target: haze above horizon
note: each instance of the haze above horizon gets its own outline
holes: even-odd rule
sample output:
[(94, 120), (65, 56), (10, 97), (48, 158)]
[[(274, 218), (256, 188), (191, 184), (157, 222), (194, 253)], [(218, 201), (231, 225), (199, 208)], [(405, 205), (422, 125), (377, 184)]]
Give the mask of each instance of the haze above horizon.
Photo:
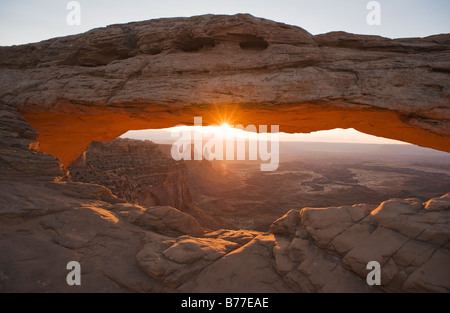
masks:
[[(290, 134), (282, 132), (279, 133), (279, 140), (287, 142), (297, 141), (302, 142), (315, 142), (338, 143), (382, 144), (396, 144), (411, 145), (408, 143), (365, 134), (354, 129), (334, 129), (332, 130), (319, 131), (306, 134)], [(141, 140), (149, 140), (158, 143), (167, 143), (176, 140), (179, 136), (172, 137), (173, 132), (177, 133), (184, 131), (193, 133), (197, 129), (193, 126), (181, 126), (165, 129), (157, 129), (139, 130), (129, 131), (119, 137)], [(260, 134), (245, 131), (226, 126), (203, 126), (202, 129), (208, 139), (208, 134), (212, 134), (215, 132), (221, 133), (235, 140), (252, 139), (256, 140)], [(271, 131), (269, 126), (268, 132)]]

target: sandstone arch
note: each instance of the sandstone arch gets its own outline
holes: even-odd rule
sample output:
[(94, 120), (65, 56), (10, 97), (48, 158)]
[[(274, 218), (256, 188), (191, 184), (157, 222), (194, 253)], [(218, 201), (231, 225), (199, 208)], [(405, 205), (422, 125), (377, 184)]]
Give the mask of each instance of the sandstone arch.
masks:
[(40, 134), (41, 150), (59, 157), (67, 166), (94, 140), (110, 140), (131, 129), (159, 128), (192, 123), (194, 116), (203, 116), (204, 124), (216, 122), (219, 115), (228, 115), (232, 123), (278, 125), (283, 132), (307, 132), (336, 128), (354, 128), (365, 133), (408, 142), (450, 152), (450, 35), (438, 35), (425, 38), (391, 39), (338, 32), (314, 36), (300, 28), (240, 14), (233, 16), (208, 15), (189, 18), (160, 19), (96, 29), (79, 35), (53, 39), (34, 44), (0, 48), (0, 101), (7, 105), (16, 107)]

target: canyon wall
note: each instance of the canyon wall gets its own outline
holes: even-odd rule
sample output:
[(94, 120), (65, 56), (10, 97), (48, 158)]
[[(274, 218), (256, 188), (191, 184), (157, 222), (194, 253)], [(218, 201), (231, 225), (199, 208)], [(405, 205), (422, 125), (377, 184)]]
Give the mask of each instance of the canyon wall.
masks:
[(68, 168), (71, 173), (72, 180), (76, 181), (99, 184), (107, 187), (117, 196), (129, 202), (141, 205), (146, 207), (151, 206), (165, 205), (183, 209), (191, 203), (191, 197), (187, 183), (186, 165), (182, 162), (177, 162), (163, 154), (159, 149), (157, 145), (151, 142), (126, 139), (117, 139), (110, 142), (93, 142), (85, 152)]
[[(224, 116), (232, 123), (280, 125), (282, 131), (301, 132), (339, 127), (353, 127), (364, 132), (449, 151), (449, 34), (419, 39), (391, 39), (336, 33), (314, 36), (299, 28), (256, 18), (248, 15), (220, 16), (207, 15), (193, 18), (165, 19), (111, 26), (82, 34), (28, 45), (0, 48), (0, 292), (281, 292), (450, 292), (449, 195), (422, 202), (417, 199), (399, 199), (383, 202), (376, 209), (361, 205), (325, 208), (298, 208), (276, 221), (267, 233), (243, 230), (208, 230), (189, 214), (168, 206), (145, 207), (125, 202), (103, 185), (70, 181), (66, 168), (94, 141), (110, 141), (129, 129), (158, 128), (193, 122), (194, 115), (201, 115), (209, 125)], [(367, 260), (380, 262), (383, 285), (369, 287), (365, 280)], [(67, 264), (71, 261), (81, 262), (83, 285), (74, 288), (66, 284)]]
[(93, 142), (83, 154), (68, 167), (72, 181), (97, 184), (107, 187), (114, 195), (131, 203), (145, 207), (162, 206), (170, 206), (194, 216), (203, 226), (212, 229), (220, 228), (221, 223), (207, 212), (193, 205), (189, 187), (187, 161), (176, 162), (167, 151), (172, 146), (158, 145), (149, 141), (144, 141), (118, 138), (110, 142)]

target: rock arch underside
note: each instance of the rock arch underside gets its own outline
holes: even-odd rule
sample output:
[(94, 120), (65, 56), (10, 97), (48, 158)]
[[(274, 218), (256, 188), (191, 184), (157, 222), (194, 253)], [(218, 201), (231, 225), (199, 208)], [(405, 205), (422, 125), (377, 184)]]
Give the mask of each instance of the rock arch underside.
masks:
[[(18, 46), (0, 47), (1, 188), (3, 197), (0, 214), (4, 216), (0, 248), (9, 253), (0, 253), (0, 291), (70, 291), (65, 281), (67, 259), (89, 263), (85, 290), (122, 291), (367, 291), (431, 291), (448, 292), (450, 288), (449, 195), (423, 203), (415, 199), (386, 201), (374, 210), (361, 205), (317, 210), (301, 208), (291, 211), (274, 223), (269, 233), (219, 230), (211, 233), (189, 215), (169, 207), (158, 207), (153, 210), (125, 203), (104, 187), (64, 181), (65, 169), (94, 141), (109, 141), (130, 130), (172, 127), (179, 124), (193, 125), (194, 116), (202, 116), (204, 125), (217, 123), (222, 115), (233, 125), (279, 125), (282, 132), (301, 133), (338, 128), (353, 128), (365, 133), (450, 152), (450, 34), (419, 38), (395, 39), (335, 32), (314, 36), (301, 28), (241, 14), (232, 16), (207, 15), (188, 18), (169, 18), (109, 26), (78, 35)], [(371, 288), (365, 283), (366, 264), (379, 254), (384, 271), (384, 287)], [(28, 280), (38, 271), (45, 272), (47, 276)], [(253, 260), (252, 269), (242, 264), (243, 260)], [(111, 253), (117, 254), (116, 264), (110, 258)], [(156, 231), (165, 228), (171, 230), (170, 234)], [(21, 259), (33, 260), (31, 266)]]

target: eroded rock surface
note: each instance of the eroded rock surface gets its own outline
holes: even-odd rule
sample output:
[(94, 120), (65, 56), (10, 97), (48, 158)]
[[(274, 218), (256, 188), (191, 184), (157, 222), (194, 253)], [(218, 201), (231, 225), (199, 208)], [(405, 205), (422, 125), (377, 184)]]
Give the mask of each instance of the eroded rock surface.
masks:
[[(304, 291), (367, 291), (368, 285), (362, 286), (360, 278), (366, 278), (368, 272), (366, 266), (371, 261), (378, 261), (381, 266), (381, 291), (419, 292), (449, 292), (450, 266), (444, 265), (450, 255), (449, 247), (450, 237), (448, 231), (450, 224), (450, 211), (446, 210), (439, 213), (427, 210), (428, 203), (439, 202), (439, 197), (424, 204), (415, 199), (394, 199), (384, 202), (374, 209), (364, 205), (346, 206), (334, 208), (292, 210), (272, 225), (271, 230), (275, 235), (283, 236), (279, 243), (274, 249), (275, 264), (279, 271), (294, 287)], [(433, 265), (437, 265), (434, 276), (428, 272)], [(340, 281), (340, 285), (333, 285), (332, 281)]]
[(193, 123), (194, 116), (203, 116), (204, 124), (221, 123), (218, 119), (227, 112), (235, 112), (228, 122), (234, 125), (280, 125), (280, 130), (286, 132), (307, 132), (337, 128), (353, 128), (366, 133), (448, 151), (450, 110), (449, 105), (450, 35), (446, 34), (422, 38), (394, 39), (337, 32), (314, 36), (301, 28), (241, 14), (231, 16), (206, 15), (189, 18), (162, 19), (98, 28), (83, 34), (14, 47), (0, 47), (0, 101), (20, 109), (30, 123), (40, 134), (40, 142), (42, 150), (60, 158), (67, 167), (95, 140), (109, 141), (131, 129), (160, 128)]
[(213, 229), (219, 228), (219, 222), (208, 213), (195, 206), (192, 202), (191, 194), (188, 186), (187, 165), (185, 161), (174, 161), (170, 154), (170, 145), (158, 145), (149, 141), (144, 141), (118, 138), (110, 142), (93, 142), (85, 152), (81, 154), (69, 168), (72, 181), (103, 185), (110, 189), (114, 195), (131, 203), (137, 204), (144, 207), (169, 206), (191, 215), (205, 227)]
[[(430, 211), (426, 209), (427, 202), (422, 204), (413, 199), (395, 199), (384, 202), (376, 208), (361, 205), (326, 208), (307, 208), (291, 211), (272, 224), (270, 233), (241, 230), (221, 230), (207, 233), (191, 216), (169, 207), (145, 208), (125, 203), (109, 203), (104, 201), (100, 193), (97, 198), (76, 198), (63, 193), (67, 183), (25, 182), (12, 182), (8, 187), (1, 185), (2, 195), (17, 192), (17, 188), (28, 191), (20, 196), (22, 201), (4, 210), (9, 204), (2, 202), (0, 242), (0, 291), (61, 292), (176, 292), (416, 292), (450, 292), (450, 269), (449, 232), (450, 210)], [(74, 289), (67, 286), (65, 265), (74, 260), (81, 263), (83, 286)], [(381, 287), (369, 287), (366, 282), (367, 264), (370, 260), (381, 263)], [(411, 218), (401, 225), (392, 214), (397, 209), (399, 219)], [(29, 204), (26, 210), (21, 208), (23, 203)]]
[[(43, 116), (27, 117), (35, 122), (45, 146), (66, 162), (80, 155), (92, 140), (116, 136), (132, 124), (139, 127), (156, 123), (156, 127), (173, 126), (173, 114), (182, 104), (235, 102), (242, 105), (251, 103), (270, 113), (283, 104), (309, 102), (323, 111), (323, 104), (343, 105), (358, 119), (361, 108), (378, 107), (404, 114), (401, 129), (407, 133), (412, 129), (426, 132), (422, 139), (432, 139), (430, 145), (448, 144), (448, 35), (419, 39), (393, 40), (336, 33), (314, 37), (299, 28), (239, 15), (234, 17), (205, 17), (159, 20), (99, 29), (83, 35), (23, 46), (0, 48), (0, 291), (5, 292), (300, 292), (450, 292), (450, 215), (448, 194), (423, 203), (416, 199), (392, 199), (374, 207), (363, 205), (293, 210), (274, 222), (269, 233), (241, 230), (207, 231), (191, 216), (170, 207), (141, 207), (125, 202), (100, 185), (70, 182), (65, 169), (57, 158), (39, 151), (38, 134), (18, 112), (44, 112)], [(378, 261), (382, 266), (382, 285), (369, 287), (366, 283), (368, 261)], [(68, 287), (66, 264), (71, 261), (81, 262), (82, 286)], [(135, 103), (155, 110), (154, 115), (136, 113)], [(395, 126), (377, 118), (376, 130), (380, 122), (396, 137)], [(115, 126), (118, 116), (125, 116), (129, 121)], [(141, 124), (129, 114), (133, 110)], [(99, 105), (110, 111), (97, 111)], [(190, 118), (195, 109), (183, 115)], [(51, 111), (60, 115), (44, 115)], [(255, 121), (265, 120), (261, 114)]]
[(137, 140), (123, 139), (118, 138), (110, 142), (93, 142), (89, 147), (69, 168), (73, 181), (85, 182), (98, 184), (108, 187), (113, 193), (129, 202), (145, 206), (158, 206), (167, 205), (181, 209), (187, 207), (191, 200), (191, 196), (187, 184), (186, 168), (184, 162), (177, 162), (162, 152), (156, 144)]
[(173, 236), (178, 236), (184, 234), (196, 235), (199, 236), (204, 234), (205, 230), (197, 220), (190, 215), (182, 212), (172, 207), (166, 206), (144, 208), (126, 203), (127, 204), (120, 204), (114, 205), (111, 209), (119, 215), (134, 224), (141, 226), (141, 227), (161, 233)]

